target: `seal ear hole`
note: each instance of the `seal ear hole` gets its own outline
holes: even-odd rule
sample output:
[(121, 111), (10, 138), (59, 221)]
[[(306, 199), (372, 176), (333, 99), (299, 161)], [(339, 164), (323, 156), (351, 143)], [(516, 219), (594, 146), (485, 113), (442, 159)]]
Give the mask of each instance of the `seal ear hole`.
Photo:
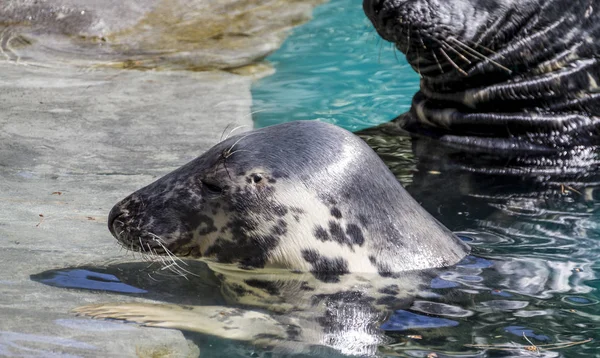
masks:
[(263, 180), (263, 176), (259, 174), (254, 174), (252, 180), (253, 178), (253, 182), (256, 184), (260, 183)]
[(210, 192), (216, 194), (220, 194), (223, 192), (223, 188), (212, 182), (202, 179), (201, 181), (203, 188), (204, 188)]

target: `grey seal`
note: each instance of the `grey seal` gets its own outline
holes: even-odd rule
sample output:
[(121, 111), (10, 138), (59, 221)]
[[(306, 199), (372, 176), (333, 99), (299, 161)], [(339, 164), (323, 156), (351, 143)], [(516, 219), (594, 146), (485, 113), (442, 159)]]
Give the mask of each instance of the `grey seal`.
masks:
[(182, 329), (275, 347), (281, 352), (314, 352), (314, 346), (328, 347), (348, 355), (372, 356), (387, 339), (380, 325), (393, 309), (406, 308), (440, 268), (456, 264), (468, 254), (470, 248), (429, 214), (409, 195), (374, 151), (356, 135), (336, 126), (316, 121), (296, 121), (256, 130), (225, 139), (196, 159), (125, 198), (111, 210), (108, 221), (109, 229), (124, 247), (155, 257), (160, 255), (170, 267), (183, 258), (203, 260), (221, 282), (221, 291), (231, 306), (189, 306), (131, 303), (89, 305), (75, 309), (78, 314), (99, 318), (123, 319), (151, 326)]
[(110, 231), (127, 248), (152, 253), (168, 253), (181, 257), (197, 258), (227, 264), (234, 264), (243, 269), (281, 268), (293, 271), (311, 272), (324, 280), (337, 280), (339, 275), (347, 273), (377, 273), (384, 276), (400, 272), (449, 266), (458, 262), (469, 251), (465, 244), (429, 214), (408, 194), (383, 162), (369, 146), (355, 135), (336, 126), (316, 121), (297, 121), (260, 129), (229, 138), (216, 145), (198, 158), (125, 198), (111, 210), (108, 222)]
[[(406, 0), (364, 0), (363, 9), (380, 36), (396, 45), (421, 77), (420, 89), (413, 98), (411, 110), (394, 120), (394, 125), (418, 136), (432, 137), (449, 146), (493, 152), (532, 153), (558, 153), (578, 147), (595, 147), (599, 144), (600, 118), (600, 46), (600, 3), (595, 0)], [(552, 158), (559, 164), (560, 159)]]

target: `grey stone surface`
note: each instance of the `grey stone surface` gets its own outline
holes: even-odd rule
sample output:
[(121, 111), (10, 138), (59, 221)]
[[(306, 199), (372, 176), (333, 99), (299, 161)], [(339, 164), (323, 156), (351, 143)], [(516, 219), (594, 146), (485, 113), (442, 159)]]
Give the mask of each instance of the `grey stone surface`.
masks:
[(314, 6), (324, 0), (140, 0), (133, 1), (58, 0), (3, 0), (0, 9), (0, 57), (19, 62), (64, 62), (82, 65), (94, 64), (124, 68), (219, 69), (245, 66), (263, 58), (280, 46), (290, 28), (308, 20)]
[(135, 297), (99, 292), (52, 287), (32, 280), (30, 276), (51, 270), (88, 265), (101, 267), (124, 255), (106, 228), (106, 217), (112, 205), (131, 192), (197, 156), (218, 141), (227, 124), (245, 124), (251, 127), (249, 78), (222, 72), (146, 72), (109, 69), (81, 70), (76, 68), (20, 66), (7, 62), (0, 62), (0, 356), (80, 356), (89, 357), (112, 356), (198, 356), (197, 347), (190, 345), (179, 331), (148, 328), (76, 317), (69, 311), (82, 304), (144, 300), (144, 295)]

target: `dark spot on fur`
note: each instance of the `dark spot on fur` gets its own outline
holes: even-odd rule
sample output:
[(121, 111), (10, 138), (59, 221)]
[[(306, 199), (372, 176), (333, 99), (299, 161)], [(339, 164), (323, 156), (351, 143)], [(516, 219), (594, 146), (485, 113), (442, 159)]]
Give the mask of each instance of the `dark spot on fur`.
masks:
[(359, 214), (357, 217), (361, 225), (366, 228), (369, 223), (369, 221), (365, 215)]
[(346, 229), (346, 233), (351, 239), (352, 243), (361, 246), (363, 245), (365, 240), (361, 230), (357, 225), (353, 224), (348, 224)]
[(276, 183), (276, 179), (272, 178), (269, 178), (268, 180), (268, 184), (269, 183), (273, 184)]
[(341, 244), (347, 244), (351, 247), (351, 243), (349, 241), (342, 228), (337, 222), (333, 221), (329, 221), (329, 231), (331, 235), (332, 239)]
[(206, 235), (217, 231), (218, 230), (214, 225), (214, 220), (211, 218), (207, 216), (203, 215), (198, 215), (198, 222), (197, 226), (198, 234), (201, 235)]
[(222, 238), (218, 238), (205, 252), (205, 256), (211, 256), (216, 258), (218, 262), (225, 263), (233, 263), (238, 262), (240, 268), (245, 269), (261, 268), (265, 266), (270, 251), (276, 247), (278, 243), (278, 236), (268, 235), (249, 235), (251, 228), (257, 224), (247, 218), (245, 220), (233, 218), (226, 226), (230, 228), (232, 240), (226, 240)]
[(399, 288), (398, 286), (394, 284), (395, 285), (389, 285), (379, 290), (380, 293), (390, 295), (397, 295), (399, 292)]
[(297, 207), (289, 207), (289, 209), (293, 212), (297, 214), (303, 214), (306, 212), (302, 209)]
[(274, 226), (272, 230), (273, 234), (281, 236), (286, 234), (287, 232), (287, 224), (284, 220), (280, 219), (279, 221), (278, 219), (277, 225)]
[(281, 217), (284, 216), (288, 213), (288, 209), (285, 206), (281, 205), (277, 205), (273, 207), (273, 211), (275, 214), (276, 215)]
[(244, 281), (246, 284), (252, 287), (260, 289), (266, 292), (271, 295), (278, 296), (280, 293), (279, 288), (277, 285), (274, 281), (263, 280), (253, 279), (249, 279)]
[(252, 245), (254, 246), (258, 246), (258, 248), (249, 248), (257, 254), (244, 255), (246, 256), (240, 263), (240, 267), (248, 269), (251, 268), (263, 268), (265, 265), (270, 251), (274, 249), (277, 245), (279, 241), (276, 237), (270, 235), (262, 236), (262, 235), (255, 238), (254, 239), (258, 245)]
[(312, 273), (314, 277), (323, 282), (335, 283), (340, 281), (339, 276), (345, 274), (349, 274), (348, 263), (344, 258), (340, 257), (329, 258), (321, 255), (314, 249), (304, 249), (302, 253), (303, 258), (312, 265), (311, 273)]
[(369, 255), (368, 258), (371, 263), (371, 264), (376, 265), (377, 263), (377, 261), (375, 257), (371, 255)]
[(311, 264), (316, 262), (319, 258), (320, 256), (318, 252), (316, 250), (312, 249), (305, 249), (301, 252), (304, 260)]
[(226, 249), (236, 244), (225, 240), (219, 237), (215, 241), (212, 245), (208, 247), (203, 256), (211, 257), (209, 256), (216, 256), (217, 260), (222, 263), (232, 263), (236, 257), (234, 255), (225, 253), (228, 251)]
[(295, 215), (293, 216), (296, 222), (299, 222), (300, 221), (300, 217), (297, 215)]
[(246, 183), (251, 184), (252, 182), (252, 178), (251, 177), (247, 177), (246, 179)]
[(316, 226), (314, 230), (314, 236), (319, 240), (324, 242), (330, 240), (330, 238), (328, 232), (321, 226)]
[(336, 218), (338, 219), (342, 218), (342, 214), (340, 210), (336, 207), (332, 207), (330, 211), (331, 215)]

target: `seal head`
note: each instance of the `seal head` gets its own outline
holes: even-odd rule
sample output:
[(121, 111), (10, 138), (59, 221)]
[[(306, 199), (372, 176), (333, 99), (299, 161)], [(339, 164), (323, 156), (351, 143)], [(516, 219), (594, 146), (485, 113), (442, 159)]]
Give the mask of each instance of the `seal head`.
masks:
[(468, 253), (468, 247), (424, 210), (404, 189), (381, 160), (366, 143), (353, 134), (336, 126), (315, 121), (298, 121), (260, 129), (232, 137), (216, 145), (198, 158), (127, 197), (113, 208), (109, 216), (109, 229), (125, 247), (143, 252), (196, 258), (219, 263), (234, 264), (243, 269), (275, 268), (312, 273), (323, 281), (336, 281), (341, 274), (363, 272), (389, 276), (397, 272), (448, 266), (456, 263)]
[(600, 14), (597, 2), (593, 0), (447, 0), (364, 0), (363, 5), (365, 12), (383, 38), (394, 43), (421, 77), (420, 91), (414, 96), (411, 111), (396, 118), (396, 124), (413, 133), (436, 138), (445, 143), (459, 147), (487, 149), (491, 151), (548, 152), (583, 146), (597, 145), (600, 128), (600, 61)]

